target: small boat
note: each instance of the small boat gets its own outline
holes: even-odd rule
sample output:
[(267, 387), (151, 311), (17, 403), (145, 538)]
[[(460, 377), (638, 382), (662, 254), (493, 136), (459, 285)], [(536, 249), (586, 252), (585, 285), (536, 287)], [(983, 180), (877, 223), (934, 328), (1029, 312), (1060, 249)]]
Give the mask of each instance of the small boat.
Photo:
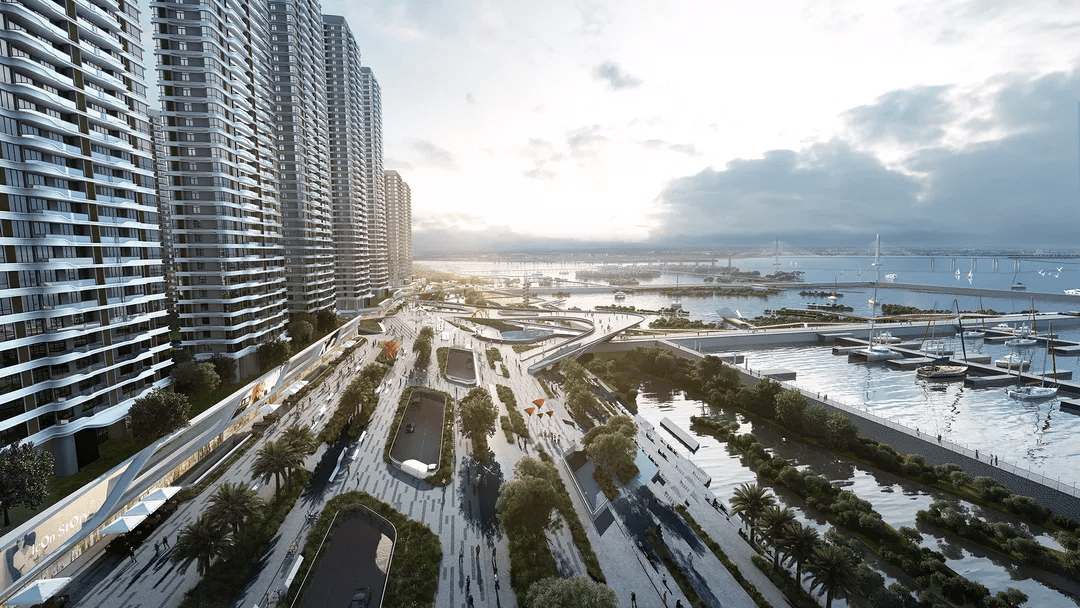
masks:
[(901, 343), (901, 338), (893, 336), (890, 332), (884, 331), (874, 337), (873, 341), (878, 344), (892, 344)]
[[(1038, 385), (1019, 385), (1020, 377), (1020, 373), (1018, 369), (1018, 385), (1007, 388), (1007, 394), (1012, 398), (1024, 401), (1031, 401), (1048, 399), (1056, 396), (1058, 390), (1057, 386), (1046, 386), (1046, 362), (1047, 354), (1053, 351), (1052, 342), (1052, 338), (1049, 337), (1046, 350), (1044, 353), (1043, 374)], [(1056, 383), (1056, 358), (1055, 356), (1054, 371), (1054, 378)], [(1052, 335), (1052, 326), (1048, 333)]]
[(994, 366), (1010, 369), (1010, 370), (1014, 368), (1025, 370), (1029, 368), (1031, 363), (1031, 359), (1017, 353), (1009, 353), (1003, 357), (994, 361)]
[(624, 299), (627, 297), (626, 296), (625, 292), (620, 291), (616, 291), (614, 294), (614, 298), (618, 300), (619, 299)]
[(1015, 399), (1027, 401), (1040, 400), (1052, 398), (1057, 395), (1057, 387), (1045, 386), (1014, 386), (1007, 389), (1008, 395)]
[(879, 345), (871, 345), (854, 352), (865, 357), (869, 361), (880, 361), (889, 359), (893, 357), (893, 351), (887, 347)]
[(1037, 345), (1037, 340), (1033, 338), (1023, 337), (1018, 337), (1005, 341), (1005, 346), (1011, 348), (1028, 348)]
[(1020, 337), (1035, 337), (1035, 331), (1030, 325), (1024, 324), (1017, 327), (1013, 330), (1013, 335)]
[(943, 340), (935, 339), (925, 341), (923, 351), (928, 356), (940, 357), (954, 354), (954, 349), (949, 348)]
[(1014, 329), (1012, 326), (1007, 323), (1000, 323), (991, 328), (991, 329), (995, 331), (1006, 333), (1013, 333)]
[(985, 338), (985, 332), (976, 330), (966, 330), (961, 334), (963, 338), (978, 339)]
[(893, 281), (897, 280), (898, 276), (898, 275), (894, 273), (890, 273), (885, 275), (885, 279), (889, 281)]
[(1027, 287), (1025, 284), (1017, 282), (1010, 286), (1010, 289), (1016, 291), (1026, 291)]
[(1080, 296), (1080, 289), (1067, 289), (1063, 291), (1065, 294), (1072, 295)]
[(968, 370), (968, 366), (960, 365), (940, 365), (934, 364), (930, 365), (920, 366), (916, 368), (916, 372), (917, 376), (924, 378), (936, 379), (957, 378), (965, 376)]

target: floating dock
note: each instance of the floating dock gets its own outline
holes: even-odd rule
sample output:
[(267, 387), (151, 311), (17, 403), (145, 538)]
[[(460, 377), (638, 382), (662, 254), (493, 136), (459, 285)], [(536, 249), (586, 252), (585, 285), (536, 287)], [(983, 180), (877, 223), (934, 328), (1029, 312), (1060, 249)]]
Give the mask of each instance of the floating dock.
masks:
[(700, 443), (684, 430), (668, 418), (664, 417), (660, 422), (661, 427), (666, 430), (674, 436), (692, 452), (696, 452), (700, 447)]

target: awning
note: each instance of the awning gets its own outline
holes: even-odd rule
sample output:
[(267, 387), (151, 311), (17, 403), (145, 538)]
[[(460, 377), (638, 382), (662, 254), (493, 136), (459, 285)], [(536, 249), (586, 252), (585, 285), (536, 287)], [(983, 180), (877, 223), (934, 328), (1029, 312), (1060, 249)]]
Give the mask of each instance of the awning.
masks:
[(275, 412), (279, 407), (279, 405), (271, 404), (272, 403), (267, 403), (258, 410), (258, 413), (262, 414), (266, 414)]
[(167, 500), (180, 491), (182, 488), (178, 486), (167, 486), (169, 487), (158, 488), (142, 499), (145, 501), (163, 501)]
[(137, 516), (123, 516), (110, 524), (101, 530), (101, 534), (119, 534), (129, 532), (136, 527), (146, 519), (145, 515)]
[(6, 601), (4, 605), (15, 606), (31, 606), (45, 602), (54, 595), (68, 583), (72, 579), (69, 577), (62, 578), (42, 579), (36, 581)]
[(148, 516), (158, 509), (166, 501), (150, 500), (143, 500), (127, 511), (123, 514), (125, 517), (132, 516)]

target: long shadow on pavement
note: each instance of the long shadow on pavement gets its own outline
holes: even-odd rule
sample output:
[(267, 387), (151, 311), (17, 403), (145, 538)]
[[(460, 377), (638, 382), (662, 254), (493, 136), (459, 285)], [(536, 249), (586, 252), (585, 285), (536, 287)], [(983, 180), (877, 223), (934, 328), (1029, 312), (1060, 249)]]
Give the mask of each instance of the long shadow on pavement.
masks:
[(471, 456), (464, 458), (459, 469), (459, 495), (462, 513), (469, 525), (476, 526), (484, 535), (494, 538), (501, 538), (495, 506), (504, 476), (500, 466), (495, 460), (479, 461)]

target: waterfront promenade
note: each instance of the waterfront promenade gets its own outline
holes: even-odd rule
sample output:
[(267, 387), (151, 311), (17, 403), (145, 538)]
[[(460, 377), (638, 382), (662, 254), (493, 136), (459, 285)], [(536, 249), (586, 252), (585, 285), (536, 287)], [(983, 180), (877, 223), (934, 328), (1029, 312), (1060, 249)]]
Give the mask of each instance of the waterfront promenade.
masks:
[[(78, 606), (148, 605), (167, 607), (179, 606), (184, 592), (198, 582), (194, 566), (182, 569), (171, 562), (164, 544), (205, 509), (208, 497), (224, 482), (252, 484), (265, 499), (271, 497), (272, 485), (251, 478), (250, 467), (258, 448), (293, 423), (308, 425), (317, 433), (329, 417), (338, 395), (356, 373), (377, 355), (376, 341), (391, 337), (402, 340), (401, 358), (380, 386), (378, 407), (363, 443), (343, 448), (358, 451), (355, 459), (334, 478), (316, 482), (288, 515), (256, 578), (231, 605), (238, 607), (267, 606), (283, 595), (285, 579), (298, 557), (289, 548), (304, 545), (311, 519), (334, 494), (357, 489), (371, 493), (412, 519), (424, 522), (442, 539), (443, 557), (436, 606), (466, 606), (465, 579), (468, 575), (475, 606), (511, 606), (517, 604), (516, 591), (510, 586), (507, 542), (493, 515), (498, 483), (512, 478), (514, 464), (524, 456), (536, 456), (541, 449), (556, 456), (579, 441), (584, 431), (570, 420), (561, 392), (548, 402), (556, 415), (527, 419), (531, 438), (508, 443), (500, 432), (488, 440), (495, 459), (478, 484), (470, 444), (455, 423), (455, 473), (447, 486), (437, 487), (413, 478), (381, 460), (383, 447), (400, 395), (409, 385), (420, 384), (443, 390), (459, 400), (469, 389), (441, 378), (434, 357), (426, 375), (419, 378), (413, 368), (412, 342), (421, 326), (437, 326), (435, 346), (471, 347), (480, 353), (491, 345), (445, 322), (440, 314), (415, 307), (385, 321), (386, 334), (371, 336), (372, 343), (356, 350), (349, 360), (340, 360), (335, 374), (300, 402), (210, 488), (186, 503), (137, 550), (134, 561), (103, 555), (80, 571), (66, 592)], [(738, 525), (708, 505), (711, 496), (691, 462), (675, 459), (659, 463), (663, 484), (646, 478), (633, 485), (634, 494), (625, 493), (615, 503), (642, 504), (642, 491), (655, 506), (644, 520), (637, 511), (628, 520), (618, 508), (596, 525), (566, 466), (558, 466), (609, 583), (619, 596), (621, 605), (628, 606), (633, 592), (641, 605), (674, 605), (677, 600), (690, 605), (664, 567), (649, 561), (639, 545), (646, 527), (661, 525), (670, 551), (697, 583), (698, 592), (720, 597), (709, 605), (752, 608), (752, 600), (700, 541), (679, 533), (685, 529), (670, 518), (673, 504), (687, 504), (694, 516), (775, 606), (783, 605), (784, 597), (750, 561), (753, 551), (738, 534)], [(510, 376), (504, 377), (484, 362), (479, 369), (479, 385), (489, 389), (502, 415), (507, 409), (494, 394), (495, 384), (509, 385), (521, 405), (545, 394), (536, 378), (527, 373), (527, 355), (502, 344), (498, 347)], [(565, 526), (547, 536), (561, 575), (585, 574), (585, 565)], [(659, 440), (659, 431), (642, 425), (638, 439), (644, 450)], [(337, 458), (325, 445), (307, 461), (310, 469), (326, 458)], [(603, 313), (592, 316), (603, 326), (616, 321)], [(497, 591), (493, 583), (497, 570), (502, 583)], [(469, 559), (456, 559), (467, 548)]]

